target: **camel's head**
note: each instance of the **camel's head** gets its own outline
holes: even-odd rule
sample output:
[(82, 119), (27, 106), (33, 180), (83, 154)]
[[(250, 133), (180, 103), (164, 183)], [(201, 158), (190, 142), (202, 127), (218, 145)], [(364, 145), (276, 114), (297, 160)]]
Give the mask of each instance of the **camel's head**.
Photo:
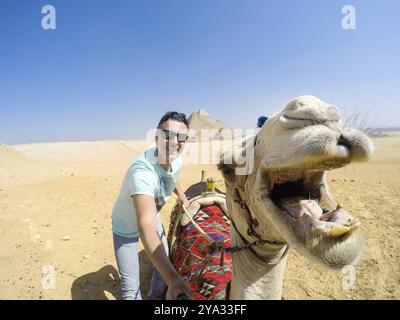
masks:
[(355, 263), (361, 254), (362, 244), (362, 237), (359, 229), (360, 221), (352, 216), (342, 206), (337, 205), (329, 191), (325, 176), (325, 171), (342, 167), (354, 161), (368, 160), (373, 148), (369, 138), (358, 130), (346, 128), (342, 125), (338, 108), (311, 96), (302, 96), (286, 104), (285, 108), (266, 122), (256, 137), (255, 150), (255, 169), (248, 177), (245, 189), (249, 207), (260, 223), (261, 230), (265, 224), (272, 225), (282, 239), (304, 254), (317, 258), (327, 264), (335, 266), (341, 266)]

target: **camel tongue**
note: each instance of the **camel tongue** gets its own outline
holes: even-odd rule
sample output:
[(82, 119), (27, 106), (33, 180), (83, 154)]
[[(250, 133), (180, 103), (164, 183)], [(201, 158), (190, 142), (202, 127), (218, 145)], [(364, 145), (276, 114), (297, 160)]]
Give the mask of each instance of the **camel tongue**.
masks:
[(339, 206), (337, 209), (324, 213), (322, 208), (319, 205), (317, 201), (298, 197), (292, 197), (290, 198), (283, 198), (280, 202), (281, 207), (296, 219), (301, 217), (303, 222), (313, 231), (318, 234), (326, 234), (327, 236), (334, 237), (340, 236), (346, 233), (357, 229), (360, 224), (359, 220), (353, 217)]
[(281, 199), (280, 204), (289, 214), (296, 218), (303, 216), (304, 214), (308, 215), (317, 220), (321, 218), (323, 211), (316, 200), (311, 200), (300, 197), (292, 197), (290, 198), (285, 198)]

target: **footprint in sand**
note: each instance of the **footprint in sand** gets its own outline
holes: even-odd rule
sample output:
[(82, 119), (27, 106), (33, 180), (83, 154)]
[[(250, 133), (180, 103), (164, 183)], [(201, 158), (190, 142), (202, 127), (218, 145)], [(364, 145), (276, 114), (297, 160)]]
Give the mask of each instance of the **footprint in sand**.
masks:
[(20, 221), (24, 222), (23, 223), (27, 224), (31, 224), (34, 222), (29, 218), (27, 218)]
[[(27, 224), (30, 233), (31, 239), (31, 241), (35, 243), (37, 242), (41, 242), (42, 240), (42, 236), (38, 233), (38, 229), (32, 219), (28, 218), (26, 218), (21, 221), (25, 224)], [(53, 247), (53, 241), (51, 240), (46, 240), (44, 250), (46, 251), (50, 251)]]
[(32, 222), (31, 221), (28, 225), (28, 228), (30, 232), (31, 236), (31, 241), (33, 242), (37, 242), (41, 240), (41, 235), (38, 233), (36, 232), (38, 231), (36, 225)]
[(45, 251), (50, 251), (53, 247), (53, 241), (48, 239), (47, 241), (46, 239), (45, 246)]

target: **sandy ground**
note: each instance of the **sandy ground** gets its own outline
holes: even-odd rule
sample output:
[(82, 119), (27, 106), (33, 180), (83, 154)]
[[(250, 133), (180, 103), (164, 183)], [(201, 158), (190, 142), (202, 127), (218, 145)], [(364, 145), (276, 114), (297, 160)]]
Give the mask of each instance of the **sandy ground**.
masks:
[[(119, 282), (113, 250), (111, 228), (111, 210), (118, 193), (126, 167), (150, 144), (145, 141), (98, 141), (90, 142), (55, 143), (8, 146), (0, 145), (0, 299), (120, 299)], [(362, 221), (366, 244), (363, 261), (355, 271), (354, 288), (344, 289), (342, 284), (352, 275), (328, 269), (310, 262), (291, 249), (284, 284), (283, 299), (400, 299), (400, 216), (398, 211), (400, 204), (400, 134), (393, 134), (387, 137), (373, 139), (377, 150), (369, 163), (355, 164), (328, 174), (328, 180), (333, 194), (337, 200)], [(197, 165), (188, 165), (183, 168), (181, 184), (185, 188), (199, 181), (201, 169), (207, 169), (209, 176), (221, 179), (220, 175), (215, 166)], [(141, 275), (143, 297), (148, 290), (151, 271), (149, 260), (141, 246)], [(168, 214), (175, 201), (174, 197), (162, 210), (163, 224), (168, 225)], [(218, 186), (224, 190), (222, 182)]]

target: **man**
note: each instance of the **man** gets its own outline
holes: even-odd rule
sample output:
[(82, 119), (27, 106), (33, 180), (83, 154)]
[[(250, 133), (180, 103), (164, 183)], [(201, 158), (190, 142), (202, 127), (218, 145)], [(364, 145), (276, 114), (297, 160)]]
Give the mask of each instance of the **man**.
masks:
[(160, 218), (160, 210), (174, 190), (177, 194), (180, 202), (187, 207), (188, 201), (178, 182), (179, 176), (183, 161), (181, 154), (188, 137), (187, 119), (183, 113), (169, 112), (163, 116), (158, 125), (156, 139), (156, 147), (145, 151), (143, 155), (133, 162), (128, 169), (123, 182), (119, 196), (114, 206), (112, 216), (112, 225), (115, 254), (120, 275), (122, 294), (122, 299), (141, 299), (139, 271), (138, 240), (140, 238), (154, 266), (151, 287), (148, 295), (149, 299), (168, 299), (176, 299), (181, 295), (192, 298), (191, 290), (174, 268), (168, 257), (168, 247), (165, 233)]

